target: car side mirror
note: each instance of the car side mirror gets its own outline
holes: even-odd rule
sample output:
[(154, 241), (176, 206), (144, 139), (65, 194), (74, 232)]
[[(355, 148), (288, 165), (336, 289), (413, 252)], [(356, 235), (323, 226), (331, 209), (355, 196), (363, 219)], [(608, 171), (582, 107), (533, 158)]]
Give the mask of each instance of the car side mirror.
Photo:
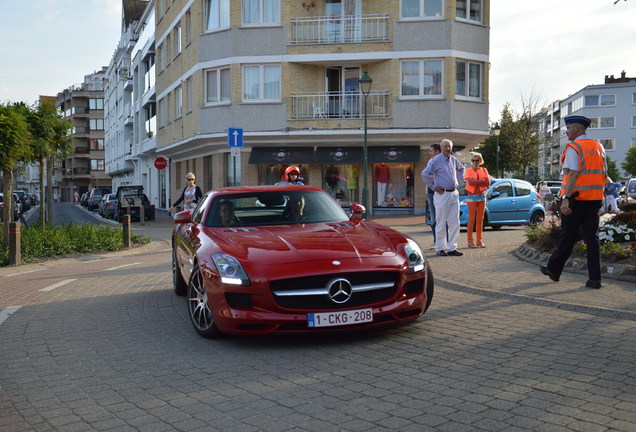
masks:
[(362, 205), (358, 203), (351, 203), (350, 206), (351, 213), (350, 217), (350, 221), (356, 219), (361, 220), (363, 215), (366, 213), (366, 208)]
[(496, 197), (500, 196), (501, 193), (496, 191), (491, 193), (489, 198), (496, 198)]
[(174, 215), (173, 219), (173, 223), (177, 224), (180, 223), (188, 223), (192, 222), (191, 215), (191, 211), (189, 210), (184, 210)]

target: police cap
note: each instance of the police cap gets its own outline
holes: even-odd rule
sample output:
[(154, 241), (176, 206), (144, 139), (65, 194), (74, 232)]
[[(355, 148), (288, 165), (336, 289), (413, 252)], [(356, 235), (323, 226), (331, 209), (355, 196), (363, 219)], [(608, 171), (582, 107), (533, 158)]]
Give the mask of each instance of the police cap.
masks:
[(582, 116), (574, 115), (573, 116), (569, 116), (564, 118), (564, 121), (566, 125), (572, 124), (573, 123), (577, 123), (582, 125), (586, 128), (590, 127), (591, 121), (591, 120), (586, 117)]

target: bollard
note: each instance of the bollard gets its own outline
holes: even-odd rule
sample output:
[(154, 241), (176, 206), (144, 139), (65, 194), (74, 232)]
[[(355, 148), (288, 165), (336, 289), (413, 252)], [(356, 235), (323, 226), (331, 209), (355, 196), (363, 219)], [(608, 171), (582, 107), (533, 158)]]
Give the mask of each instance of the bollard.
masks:
[(124, 248), (130, 248), (131, 246), (131, 233), (130, 220), (130, 216), (129, 214), (122, 216), (123, 238)]
[(139, 208), (139, 211), (140, 225), (145, 225), (145, 210), (143, 205), (142, 204)]
[(21, 256), (21, 224), (18, 222), (13, 222), (9, 224), (9, 265), (22, 265)]

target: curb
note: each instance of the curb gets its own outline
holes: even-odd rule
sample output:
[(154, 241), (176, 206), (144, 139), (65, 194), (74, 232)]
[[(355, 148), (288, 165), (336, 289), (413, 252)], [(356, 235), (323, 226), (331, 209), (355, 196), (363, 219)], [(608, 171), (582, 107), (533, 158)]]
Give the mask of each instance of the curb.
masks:
[[(616, 263), (607, 263), (601, 262), (601, 268), (602, 278), (624, 281), (636, 283), (636, 270), (635, 266)], [(539, 251), (527, 243), (525, 243), (516, 249), (513, 253), (516, 257), (525, 261), (538, 265), (544, 265), (548, 260), (551, 254)], [(587, 274), (587, 263), (584, 257), (569, 258), (564, 268), (564, 271), (578, 274), (583, 273)]]

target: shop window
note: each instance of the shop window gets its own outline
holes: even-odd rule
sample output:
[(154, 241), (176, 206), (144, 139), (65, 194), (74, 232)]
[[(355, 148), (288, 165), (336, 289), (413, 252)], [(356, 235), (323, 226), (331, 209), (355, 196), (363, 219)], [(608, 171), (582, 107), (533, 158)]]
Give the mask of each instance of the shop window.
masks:
[(357, 164), (327, 164), (323, 166), (323, 189), (329, 193), (340, 205), (347, 206), (354, 202), (361, 203), (361, 189), (360, 166)]
[(373, 205), (379, 207), (408, 207), (412, 208), (414, 204), (414, 179), (413, 164), (409, 163), (382, 163), (373, 165), (373, 183), (374, 187), (373, 200)]

